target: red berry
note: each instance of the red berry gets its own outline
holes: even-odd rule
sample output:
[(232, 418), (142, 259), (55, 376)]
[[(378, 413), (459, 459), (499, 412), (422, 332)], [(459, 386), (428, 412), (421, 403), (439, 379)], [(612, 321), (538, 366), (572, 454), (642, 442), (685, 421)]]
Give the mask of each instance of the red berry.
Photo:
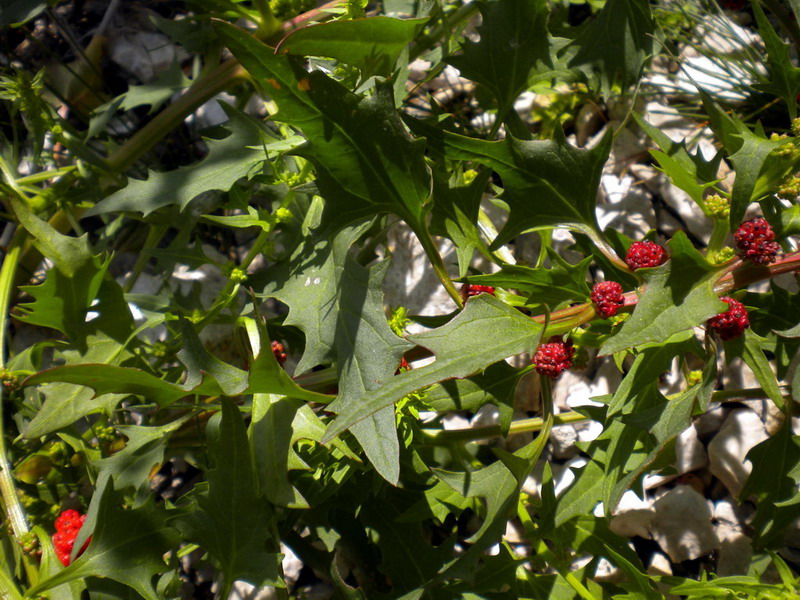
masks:
[(411, 370), (410, 364), (408, 362), (405, 357), (401, 357), (400, 365), (396, 371), (395, 373), (396, 375)]
[(63, 511), (56, 520), (54, 524), (56, 531), (68, 531), (76, 527), (78, 528), (82, 525), (81, 516), (77, 510), (69, 509), (70, 510)]
[[(55, 521), (56, 533), (53, 534), (52, 541), (57, 557), (64, 566), (70, 565), (70, 556), (77, 536), (86, 519), (86, 515), (82, 515), (74, 510), (68, 510), (63, 512)], [(92, 537), (89, 537), (77, 555), (81, 554), (86, 550)]]
[(533, 360), (536, 370), (539, 374), (548, 376), (555, 380), (563, 371), (569, 369), (572, 363), (572, 359), (575, 353), (571, 340), (566, 341), (568, 342), (556, 341), (540, 345), (535, 354)]
[(595, 305), (595, 309), (598, 315), (603, 318), (608, 318), (615, 315), (619, 308), (623, 306), (624, 302), (622, 286), (618, 283), (614, 281), (607, 281), (597, 283), (592, 287), (591, 298)]
[(666, 251), (663, 247), (649, 240), (638, 242), (634, 242), (629, 248), (625, 258), (626, 264), (633, 270), (641, 268), (650, 268), (659, 266), (665, 263), (668, 258)]
[(749, 327), (749, 319), (747, 311), (743, 304), (729, 297), (722, 297), (721, 300), (729, 305), (728, 310), (713, 317), (707, 321), (707, 327), (717, 332), (722, 340), (731, 340), (741, 335), (745, 329)]
[(741, 251), (740, 256), (744, 259), (748, 259), (758, 265), (769, 264), (775, 261), (780, 248), (779, 244), (774, 241), (775, 234), (770, 225), (763, 217), (758, 217), (742, 223), (733, 235), (738, 247)]
[(460, 293), (462, 300), (466, 301), (470, 297), (476, 296), (482, 293), (494, 295), (495, 291), (495, 288), (491, 286), (472, 284), (466, 284), (466, 283), (461, 286)]
[(279, 365), (283, 366), (287, 359), (287, 355), (284, 347), (280, 342), (276, 341), (271, 341), (271, 347), (272, 351)]

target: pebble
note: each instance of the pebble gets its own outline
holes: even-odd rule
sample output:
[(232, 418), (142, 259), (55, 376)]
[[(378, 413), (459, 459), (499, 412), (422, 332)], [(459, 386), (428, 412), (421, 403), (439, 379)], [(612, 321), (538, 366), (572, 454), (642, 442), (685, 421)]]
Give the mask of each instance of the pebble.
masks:
[(706, 499), (689, 486), (682, 485), (669, 490), (654, 503), (655, 517), (651, 525), (653, 538), (674, 563), (696, 559), (708, 554), (717, 547), (719, 543), (711, 522), (712, 515)]
[(725, 486), (733, 497), (738, 497), (752, 469), (751, 463), (745, 458), (750, 449), (766, 439), (767, 434), (763, 423), (757, 414), (748, 408), (742, 408), (731, 411), (721, 428), (708, 445), (709, 466), (710, 470)]

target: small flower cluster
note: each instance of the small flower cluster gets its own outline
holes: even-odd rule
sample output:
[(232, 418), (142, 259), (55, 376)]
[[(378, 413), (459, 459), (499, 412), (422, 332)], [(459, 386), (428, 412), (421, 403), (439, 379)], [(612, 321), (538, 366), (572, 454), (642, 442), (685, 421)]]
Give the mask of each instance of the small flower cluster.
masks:
[(575, 354), (575, 349), (570, 339), (563, 343), (557, 336), (548, 343), (540, 345), (535, 354), (532, 362), (535, 366), (536, 371), (541, 375), (545, 375), (553, 379), (557, 378), (562, 372), (568, 369), (572, 366), (572, 360)]
[(776, 256), (781, 247), (774, 241), (775, 234), (770, 225), (763, 217), (757, 217), (741, 224), (733, 236), (740, 251), (741, 258), (749, 260), (758, 265), (770, 264), (776, 260)]
[(776, 193), (781, 198), (789, 200), (793, 200), (799, 196), (800, 196), (800, 176), (796, 173), (785, 178), (780, 184)]
[(723, 219), (728, 218), (730, 211), (730, 200), (727, 198), (716, 194), (706, 197), (704, 201), (706, 209), (711, 216), (718, 219)]
[(728, 310), (713, 317), (707, 321), (707, 327), (717, 333), (721, 339), (727, 341), (739, 337), (749, 325), (749, 317), (746, 309), (743, 304), (729, 297), (723, 297), (720, 299), (729, 306)]
[(625, 257), (625, 262), (631, 270), (636, 270), (642, 268), (651, 268), (659, 266), (665, 263), (668, 258), (666, 251), (663, 247), (656, 243), (648, 240), (632, 243)]
[(595, 310), (600, 317), (605, 319), (614, 316), (617, 312), (619, 308), (623, 306), (624, 302), (622, 285), (614, 281), (607, 281), (597, 283), (592, 287), (591, 298), (595, 306)]
[[(55, 521), (55, 527), (56, 531), (52, 537), (52, 542), (59, 560), (65, 566), (70, 565), (70, 558), (76, 538), (86, 519), (86, 515), (81, 515), (78, 511), (70, 509), (63, 512)], [(78, 554), (79, 555), (85, 551), (92, 537), (88, 538)]]

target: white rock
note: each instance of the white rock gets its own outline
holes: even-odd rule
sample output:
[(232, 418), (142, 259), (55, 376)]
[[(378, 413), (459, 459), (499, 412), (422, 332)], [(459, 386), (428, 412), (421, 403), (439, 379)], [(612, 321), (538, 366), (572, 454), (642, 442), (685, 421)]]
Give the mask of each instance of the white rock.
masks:
[(724, 499), (717, 502), (714, 507), (715, 532), (720, 543), (717, 565), (716, 574), (720, 576), (727, 576), (744, 575), (748, 572), (753, 552), (752, 541), (748, 536), (744, 535), (741, 522), (738, 514), (738, 506), (728, 499)]
[(708, 459), (705, 448), (699, 440), (696, 428), (692, 424), (688, 429), (684, 430), (676, 439), (675, 446), (676, 457), (675, 468), (675, 473), (668, 475), (650, 475), (645, 485), (645, 489), (651, 489), (663, 485), (677, 477), (704, 467), (708, 464)]
[(612, 532), (623, 537), (631, 537), (638, 536), (647, 539), (651, 539), (652, 535), (651, 528), (656, 515), (655, 511), (650, 508), (627, 510), (613, 517), (609, 526)]
[(618, 535), (625, 537), (639, 536), (651, 540), (650, 526), (655, 516), (655, 512), (649, 501), (641, 499), (633, 490), (627, 490), (623, 495), (610, 522), (610, 529)]
[(767, 434), (763, 423), (756, 413), (749, 409), (743, 408), (731, 411), (720, 430), (708, 446), (709, 466), (710, 470), (726, 487), (733, 497), (738, 497), (752, 468), (750, 461), (744, 460), (750, 449), (767, 438)]
[(655, 214), (649, 193), (640, 186), (635, 186), (633, 178), (627, 175), (620, 177), (612, 173), (604, 173), (601, 178), (601, 186), (604, 193), (604, 202), (597, 204), (596, 215), (601, 229), (613, 228), (632, 238), (640, 239), (651, 229), (655, 227), (656, 223)]
[(718, 541), (711, 523), (711, 512), (705, 499), (691, 487), (683, 485), (670, 490), (655, 502), (654, 507), (656, 516), (651, 525), (653, 538), (669, 556), (673, 562), (696, 559), (709, 553), (718, 546)]
[(557, 459), (565, 459), (575, 455), (577, 451), (575, 444), (579, 438), (575, 429), (572, 425), (559, 425), (552, 428), (550, 435), (550, 447), (554, 457)]
[[(410, 314), (439, 315), (447, 314), (455, 310), (456, 306), (443, 287), (433, 270), (418, 240), (409, 227), (403, 224), (399, 224), (389, 229), (388, 242), (391, 252), (392, 260), (384, 282), (385, 302), (390, 307), (405, 306)], [(456, 261), (452, 243), (440, 240), (439, 249), (446, 264), (454, 265)], [(414, 333), (426, 330), (424, 327), (413, 324), (409, 328), (409, 332)], [(456, 277), (456, 271), (452, 268), (450, 275)]]
[(667, 556), (659, 552), (655, 552), (652, 557), (650, 564), (647, 570), (647, 573), (652, 576), (672, 576), (671, 564)]
[(496, 406), (488, 404), (481, 407), (478, 411), (472, 418), (470, 422), (470, 427), (484, 427), (498, 424), (500, 420), (500, 411)]

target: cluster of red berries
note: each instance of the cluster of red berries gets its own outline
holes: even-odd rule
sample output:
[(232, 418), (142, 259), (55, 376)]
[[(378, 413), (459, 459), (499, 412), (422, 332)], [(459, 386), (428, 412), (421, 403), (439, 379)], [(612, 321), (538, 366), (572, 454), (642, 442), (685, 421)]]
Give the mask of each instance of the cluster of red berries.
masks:
[[(78, 511), (70, 509), (62, 512), (60, 516), (55, 520), (55, 527), (56, 531), (51, 538), (58, 558), (64, 566), (70, 565), (70, 558), (76, 538), (86, 519), (86, 515), (81, 515)], [(77, 555), (79, 555), (84, 552), (91, 541), (91, 537), (89, 537)]]
[(570, 339), (563, 343), (556, 335), (549, 343), (540, 345), (535, 354), (532, 362), (534, 363), (536, 371), (541, 375), (545, 375), (553, 379), (557, 378), (563, 371), (569, 369), (572, 365), (572, 360), (575, 354), (575, 349)]
[(287, 355), (284, 346), (280, 342), (276, 341), (271, 341), (271, 347), (272, 351), (279, 365), (283, 366), (287, 359)]
[(636, 270), (642, 268), (650, 268), (659, 266), (665, 263), (668, 258), (665, 248), (654, 242), (647, 240), (632, 243), (627, 252), (624, 260), (631, 270)]
[(593, 286), (591, 294), (591, 299), (595, 306), (596, 313), (602, 318), (608, 318), (615, 315), (624, 302), (622, 285), (614, 281), (606, 281), (597, 283)]
[(776, 256), (781, 247), (774, 240), (776, 235), (769, 223), (761, 216), (742, 223), (733, 235), (739, 249), (741, 258), (750, 260), (754, 263), (760, 265), (770, 264), (776, 260)]
[(463, 301), (466, 301), (470, 297), (476, 296), (482, 293), (494, 295), (495, 291), (494, 287), (485, 285), (469, 284), (463, 284), (460, 290), (460, 294)]
[(721, 339), (727, 341), (740, 336), (749, 325), (749, 319), (747, 311), (743, 304), (729, 297), (723, 297), (720, 299), (729, 306), (728, 310), (713, 317), (707, 321), (707, 327), (718, 333)]

